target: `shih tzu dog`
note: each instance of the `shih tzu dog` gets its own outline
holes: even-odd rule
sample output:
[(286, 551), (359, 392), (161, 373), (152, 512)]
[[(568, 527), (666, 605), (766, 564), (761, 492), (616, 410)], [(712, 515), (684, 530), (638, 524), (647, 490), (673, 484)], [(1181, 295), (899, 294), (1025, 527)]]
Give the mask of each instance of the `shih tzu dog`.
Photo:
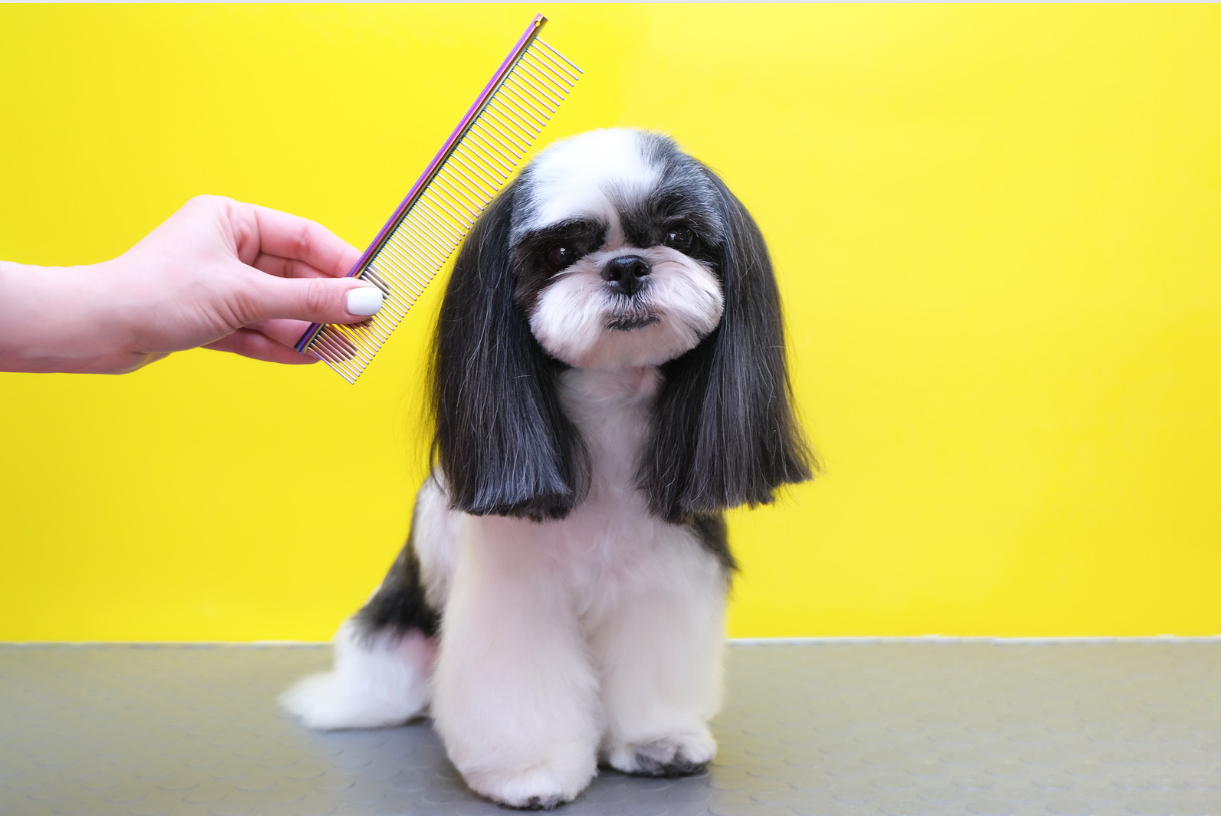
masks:
[(326, 729), (390, 727), (429, 711), (453, 763), (474, 791), (511, 808), (548, 809), (575, 797), (593, 780), (600, 762), (630, 775), (669, 776), (699, 772), (717, 750), (708, 725), (720, 703), (725, 601), (735, 563), (726, 538), (725, 508), (771, 502), (778, 486), (808, 480), (814, 463), (790, 406), (779, 295), (763, 238), (748, 212), (717, 176), (662, 135), (632, 130), (597, 130), (558, 143), (541, 153), (481, 216), (459, 253), (440, 311), (432, 365), (433, 471), (418, 494), (409, 540), (378, 589), (336, 634), (334, 671), (302, 679), (282, 700), (307, 726)]

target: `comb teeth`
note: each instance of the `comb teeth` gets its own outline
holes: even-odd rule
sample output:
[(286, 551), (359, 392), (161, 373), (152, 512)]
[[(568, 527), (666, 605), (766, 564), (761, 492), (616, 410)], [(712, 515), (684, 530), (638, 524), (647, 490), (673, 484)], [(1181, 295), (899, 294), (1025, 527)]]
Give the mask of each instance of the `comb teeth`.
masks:
[(382, 309), (369, 320), (353, 325), (333, 324), (312, 326), (296, 345), (298, 351), (311, 351), (350, 383), (354, 383), (503, 186), (581, 75), (581, 70), (536, 36), (545, 19), (540, 14), (535, 20), (399, 208), (350, 274), (377, 286), (385, 296)]

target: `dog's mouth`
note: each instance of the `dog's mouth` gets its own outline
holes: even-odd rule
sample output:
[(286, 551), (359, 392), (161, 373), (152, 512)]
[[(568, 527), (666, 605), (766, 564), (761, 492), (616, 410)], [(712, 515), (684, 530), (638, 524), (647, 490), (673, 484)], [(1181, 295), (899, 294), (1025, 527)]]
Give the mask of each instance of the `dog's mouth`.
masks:
[(614, 317), (607, 321), (606, 328), (610, 330), (627, 332), (653, 325), (660, 322), (660, 317), (652, 313), (621, 315)]
[(605, 324), (606, 329), (613, 331), (628, 332), (644, 328), (660, 322), (661, 317), (653, 308), (650, 300), (642, 296), (642, 292), (638, 292), (631, 296), (617, 296), (612, 299)]

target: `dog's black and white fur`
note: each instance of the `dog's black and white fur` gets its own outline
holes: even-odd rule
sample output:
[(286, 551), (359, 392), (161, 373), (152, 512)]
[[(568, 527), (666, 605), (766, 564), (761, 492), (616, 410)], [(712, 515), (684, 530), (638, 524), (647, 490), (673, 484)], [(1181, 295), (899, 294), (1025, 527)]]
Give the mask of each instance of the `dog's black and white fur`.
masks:
[(632, 130), (600, 130), (554, 144), (533, 161), (482, 215), (460, 252), (441, 307), (433, 361), (434, 469), (418, 495), (410, 539), (377, 592), (336, 634), (334, 671), (305, 679), (287, 692), (283, 703), (309, 726), (328, 729), (392, 726), (430, 710), (451, 759), (473, 790), (509, 807), (548, 808), (575, 798), (594, 778), (599, 761), (631, 774), (680, 775), (702, 770), (717, 750), (707, 724), (720, 705), (724, 603), (735, 564), (727, 544), (723, 509), (770, 502), (777, 486), (809, 479), (813, 463), (790, 407), (779, 297), (763, 238), (751, 217), (720, 179), (664, 136)]

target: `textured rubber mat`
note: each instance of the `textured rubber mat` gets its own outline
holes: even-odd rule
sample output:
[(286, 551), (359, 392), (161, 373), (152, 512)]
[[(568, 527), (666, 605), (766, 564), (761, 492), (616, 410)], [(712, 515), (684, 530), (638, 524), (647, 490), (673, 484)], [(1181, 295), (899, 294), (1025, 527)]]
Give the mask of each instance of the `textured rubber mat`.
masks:
[[(1129, 814), (1133, 816), (1221, 814), (1221, 645), (1216, 642), (1028, 645), (885, 642), (735, 646), (729, 648), (726, 706), (713, 727), (721, 749), (708, 773), (680, 780), (637, 779), (605, 771), (581, 798), (561, 810), (570, 816), (742, 815), (919, 814)], [(0, 646), (0, 814), (85, 814), (238, 816), (242, 814), (505, 814), (467, 792), (427, 722), (394, 729), (324, 734), (304, 730), (274, 707), (274, 696), (294, 678), (329, 664), (329, 649), (295, 647)]]

